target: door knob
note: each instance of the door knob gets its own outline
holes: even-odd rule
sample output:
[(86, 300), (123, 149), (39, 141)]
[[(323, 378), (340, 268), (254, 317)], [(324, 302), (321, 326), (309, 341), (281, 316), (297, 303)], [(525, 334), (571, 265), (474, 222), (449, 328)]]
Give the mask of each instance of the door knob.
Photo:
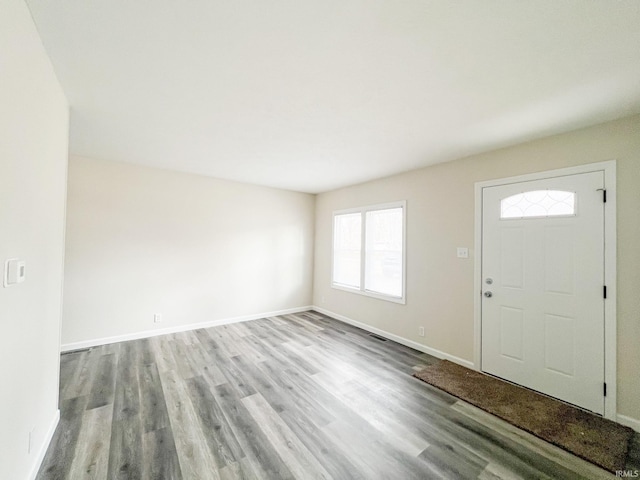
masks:
[(492, 292), (490, 291), (485, 291), (484, 294), (485, 297), (490, 298), (492, 297)]

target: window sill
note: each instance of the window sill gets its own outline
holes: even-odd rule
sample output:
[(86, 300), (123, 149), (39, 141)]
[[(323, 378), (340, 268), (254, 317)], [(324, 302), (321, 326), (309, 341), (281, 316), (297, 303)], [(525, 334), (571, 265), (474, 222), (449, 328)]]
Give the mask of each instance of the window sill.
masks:
[(331, 284), (332, 288), (368, 297), (386, 301), (406, 305), (406, 297), (396, 297), (375, 292), (366, 290), (362, 290), (336, 284)]

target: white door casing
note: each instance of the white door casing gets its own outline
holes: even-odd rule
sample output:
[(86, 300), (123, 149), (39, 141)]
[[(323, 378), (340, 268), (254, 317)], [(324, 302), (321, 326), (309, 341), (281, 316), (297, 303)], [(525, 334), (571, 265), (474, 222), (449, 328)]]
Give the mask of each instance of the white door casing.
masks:
[[(475, 368), (615, 419), (615, 391), (611, 391), (615, 386), (615, 306), (610, 306), (616, 285), (608, 285), (616, 266), (611, 267), (611, 224), (607, 225), (603, 190), (612, 185), (600, 163), (595, 165), (477, 184), (476, 189), (480, 227), (476, 237), (479, 255), (476, 262), (477, 302)], [(546, 216), (544, 211), (535, 212), (536, 206), (531, 207), (537, 216), (518, 218), (523, 214), (508, 210), (501, 219), (501, 201), (519, 200), (518, 193), (541, 191), (571, 192), (575, 194), (575, 214), (568, 214), (567, 205), (560, 205), (559, 216)], [(605, 381), (609, 386), (606, 398), (603, 389)], [(555, 198), (563, 199), (563, 194), (551, 194)], [(546, 194), (546, 205), (553, 204)], [(608, 300), (603, 298), (606, 284)], [(491, 297), (482, 296), (491, 291)]]

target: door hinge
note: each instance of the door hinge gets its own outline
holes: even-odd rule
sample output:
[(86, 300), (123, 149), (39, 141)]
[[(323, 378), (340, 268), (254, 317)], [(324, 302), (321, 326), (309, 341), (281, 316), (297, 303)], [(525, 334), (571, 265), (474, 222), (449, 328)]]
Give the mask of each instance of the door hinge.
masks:
[(603, 286), (603, 295), (604, 299), (607, 299), (607, 286), (605, 286), (607, 285)]
[(605, 383), (603, 383), (603, 393), (606, 398), (607, 395), (607, 384)]
[(602, 191), (603, 195), (603, 203), (606, 203), (607, 201), (607, 190), (603, 188), (604, 189), (598, 189), (598, 191)]

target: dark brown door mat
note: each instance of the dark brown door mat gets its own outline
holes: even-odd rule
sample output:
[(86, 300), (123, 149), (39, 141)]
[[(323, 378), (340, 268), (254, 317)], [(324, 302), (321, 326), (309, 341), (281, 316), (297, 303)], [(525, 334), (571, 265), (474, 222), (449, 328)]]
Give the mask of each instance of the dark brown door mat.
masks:
[(630, 441), (633, 434), (632, 429), (566, 404), (562, 402), (445, 360), (443, 360), (413, 375), (419, 379), (443, 390), (520, 428), (601, 467), (614, 473), (624, 469)]

